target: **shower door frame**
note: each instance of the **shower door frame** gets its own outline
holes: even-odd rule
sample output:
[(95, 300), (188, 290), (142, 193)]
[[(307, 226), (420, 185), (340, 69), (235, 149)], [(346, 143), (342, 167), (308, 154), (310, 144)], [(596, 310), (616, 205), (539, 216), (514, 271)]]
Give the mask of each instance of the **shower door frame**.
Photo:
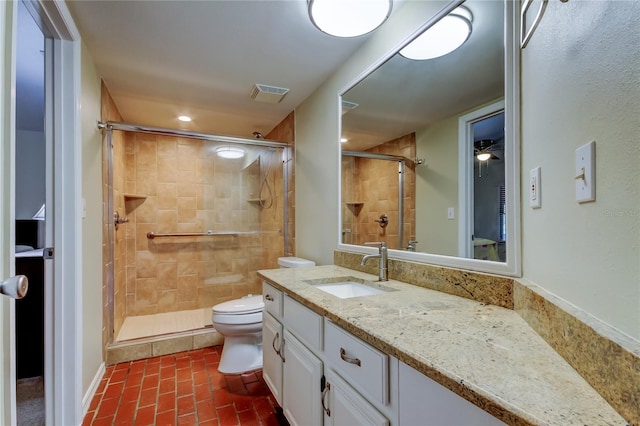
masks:
[[(107, 252), (108, 258), (105, 265), (112, 265), (107, 269), (106, 276), (107, 298), (109, 302), (115, 303), (114, 297), (115, 275), (114, 265), (115, 257), (115, 236), (113, 182), (113, 153), (112, 132), (116, 130), (179, 137), (240, 145), (247, 145), (282, 149), (283, 187), (283, 254), (286, 255), (289, 235), (288, 228), (288, 177), (287, 166), (290, 155), (291, 143), (261, 139), (246, 138), (224, 135), (211, 134), (158, 127), (111, 121), (98, 122), (98, 128), (103, 131), (103, 156), (107, 163), (107, 198), (105, 203), (104, 218), (107, 224)], [(115, 315), (113, 307), (109, 311), (107, 317), (107, 341), (109, 345), (114, 342), (114, 333)]]
[[(394, 161), (398, 162), (398, 250), (403, 250), (404, 218), (404, 181), (406, 162), (411, 160), (401, 156), (354, 151), (342, 151), (340, 155), (344, 156), (360, 158), (374, 159), (386, 161)], [(340, 222), (342, 223), (342, 218)]]

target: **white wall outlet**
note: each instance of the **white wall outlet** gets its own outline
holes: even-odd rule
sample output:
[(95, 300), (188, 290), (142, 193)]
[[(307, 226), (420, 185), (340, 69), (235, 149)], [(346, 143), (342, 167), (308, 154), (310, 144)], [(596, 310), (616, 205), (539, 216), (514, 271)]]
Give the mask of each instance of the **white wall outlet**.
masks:
[(455, 212), (454, 207), (449, 207), (447, 210), (447, 216), (448, 220), (451, 220), (455, 218)]
[(534, 168), (530, 171), (529, 194), (529, 201), (530, 207), (535, 208), (541, 208), (541, 196), (540, 179), (541, 167), (539, 166)]
[(595, 201), (595, 141), (592, 141), (576, 149), (575, 164), (575, 172), (574, 176), (575, 180), (575, 193), (576, 201), (580, 203)]

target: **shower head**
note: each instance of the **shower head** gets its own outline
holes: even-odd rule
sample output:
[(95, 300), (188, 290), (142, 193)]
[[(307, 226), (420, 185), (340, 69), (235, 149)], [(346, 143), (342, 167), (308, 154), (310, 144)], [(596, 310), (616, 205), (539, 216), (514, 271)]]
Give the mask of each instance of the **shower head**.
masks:
[(259, 131), (254, 131), (253, 134), (256, 139), (265, 139), (265, 138), (262, 133), (258, 132)]

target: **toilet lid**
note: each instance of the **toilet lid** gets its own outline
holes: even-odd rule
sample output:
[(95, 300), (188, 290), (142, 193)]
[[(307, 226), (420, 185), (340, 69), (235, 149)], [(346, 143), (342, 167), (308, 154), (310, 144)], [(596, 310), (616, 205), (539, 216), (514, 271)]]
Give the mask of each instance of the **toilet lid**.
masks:
[(213, 312), (229, 314), (244, 314), (263, 311), (264, 306), (264, 302), (261, 295), (256, 295), (233, 300), (218, 304), (213, 307)]

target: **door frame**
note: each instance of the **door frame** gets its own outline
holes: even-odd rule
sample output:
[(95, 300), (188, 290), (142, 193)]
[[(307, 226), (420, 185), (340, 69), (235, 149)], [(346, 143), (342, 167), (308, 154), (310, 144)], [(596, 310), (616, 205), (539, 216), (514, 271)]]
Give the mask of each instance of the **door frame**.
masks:
[[(46, 37), (47, 68), (46, 75), (51, 83), (46, 90), (46, 115), (47, 165), (54, 169), (47, 173), (47, 229), (45, 239), (47, 247), (55, 247), (55, 258), (45, 262), (45, 404), (47, 424), (80, 424), (82, 420), (82, 255), (81, 225), (82, 205), (80, 123), (81, 43), (80, 36), (65, 2), (41, 0), (23, 0)], [(3, 69), (9, 69), (10, 76), (4, 75), (0, 69), (2, 100), (0, 118), (3, 122), (3, 140), (10, 142), (2, 144), (3, 163), (11, 164), (11, 170), (1, 177), (0, 187), (4, 190), (10, 185), (10, 199), (14, 200), (14, 164), (12, 153), (15, 147), (15, 55), (17, 8), (12, 0), (0, 8), (0, 17), (5, 24), (6, 30), (0, 34), (0, 45), (5, 63)], [(4, 379), (0, 391), (1, 396), (0, 419), (9, 424), (15, 424), (15, 367), (10, 384)], [(1, 262), (9, 262), (9, 269), (13, 274), (14, 242), (15, 238), (11, 224), (14, 219), (13, 200), (9, 206), (2, 206), (0, 225), (10, 232), (8, 257), (6, 244), (0, 246)], [(15, 355), (12, 350), (7, 351), (6, 340), (15, 341), (15, 332), (11, 326), (8, 334), (3, 326), (2, 367), (15, 365)], [(13, 300), (0, 303), (0, 315), (13, 321)], [(7, 50), (13, 52), (8, 58)]]
[[(459, 199), (458, 244), (458, 257), (473, 259), (473, 243), (471, 236), (474, 232), (474, 173), (473, 160), (474, 162), (473, 150), (474, 138), (472, 125), (477, 122), (501, 113), (505, 112), (505, 101), (499, 101), (475, 110), (459, 117), (458, 122), (458, 159), (459, 157), (458, 178), (459, 186), (458, 195)], [(510, 234), (507, 238), (514, 238)]]
[[(4, 1), (0, 3), (0, 21), (2, 30), (0, 34), (0, 226), (0, 279), (5, 279), (15, 275), (15, 227), (11, 224), (15, 223), (15, 161), (11, 161), (15, 158), (15, 78), (17, 6), (14, 2)], [(0, 424), (16, 424), (16, 399), (15, 382), (16, 378), (15, 343), (15, 300), (0, 296), (0, 343), (3, 347), (0, 351)]]

